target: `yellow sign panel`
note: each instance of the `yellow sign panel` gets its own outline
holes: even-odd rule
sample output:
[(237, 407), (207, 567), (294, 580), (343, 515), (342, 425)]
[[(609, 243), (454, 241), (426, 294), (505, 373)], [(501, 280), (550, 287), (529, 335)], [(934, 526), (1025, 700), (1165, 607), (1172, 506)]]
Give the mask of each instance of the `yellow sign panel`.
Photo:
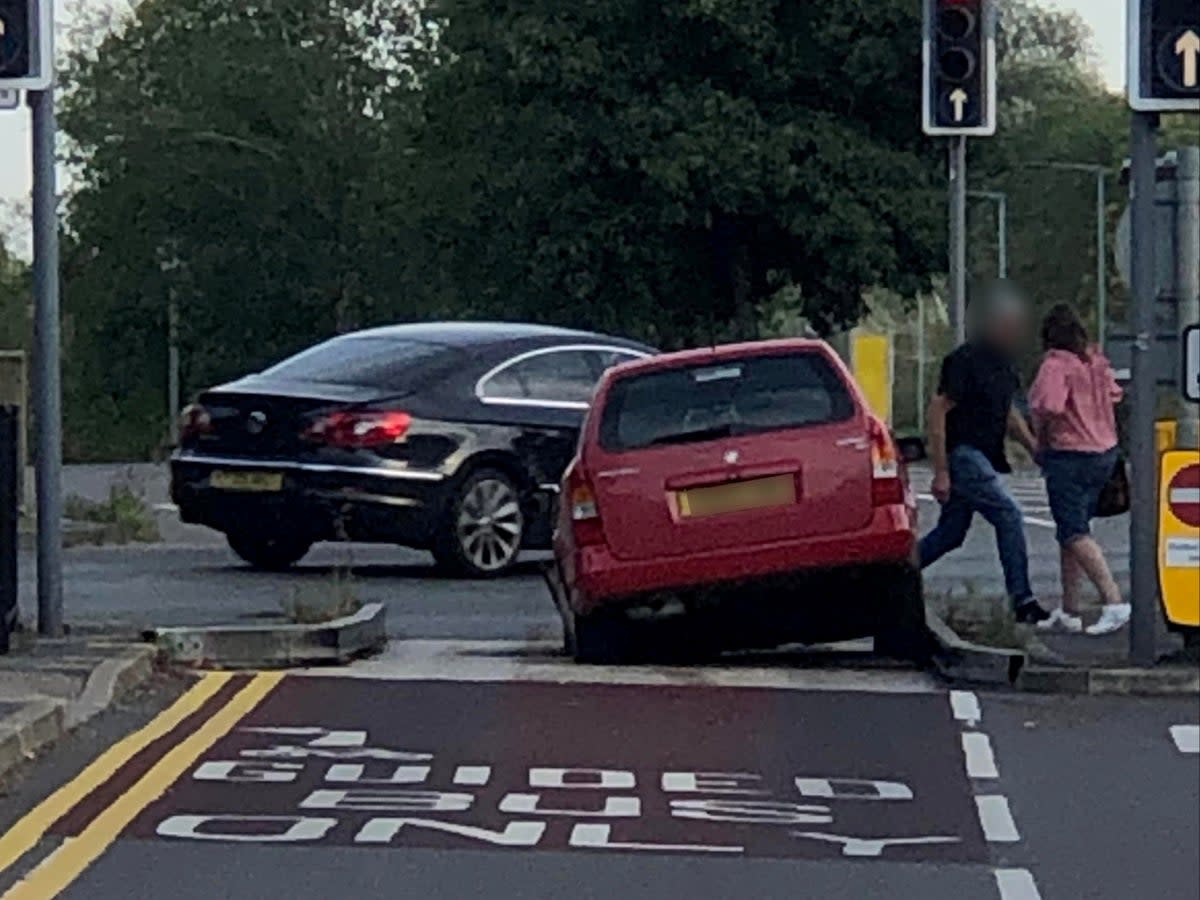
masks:
[(892, 418), (892, 399), (893, 365), (891, 338), (886, 335), (856, 332), (852, 338), (852, 366), (855, 378), (860, 386), (873, 413), (889, 425)]
[(1160, 478), (1158, 556), (1161, 594), (1167, 621), (1180, 626), (1200, 627), (1200, 450), (1182, 450), (1163, 453)]

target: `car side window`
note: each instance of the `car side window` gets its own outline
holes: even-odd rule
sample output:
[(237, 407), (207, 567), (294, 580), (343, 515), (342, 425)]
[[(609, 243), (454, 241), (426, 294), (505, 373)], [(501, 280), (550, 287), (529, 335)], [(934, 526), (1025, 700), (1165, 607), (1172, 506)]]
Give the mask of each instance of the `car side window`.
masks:
[(588, 351), (574, 349), (539, 353), (516, 361), (492, 374), (480, 387), (481, 398), (485, 400), (556, 404), (586, 404), (590, 402), (597, 376), (590, 363)]
[(608, 369), (619, 364), (644, 358), (644, 355), (631, 351), (613, 348), (608, 348), (599, 350), (591, 351), (592, 361), (596, 368), (597, 373), (601, 374)]

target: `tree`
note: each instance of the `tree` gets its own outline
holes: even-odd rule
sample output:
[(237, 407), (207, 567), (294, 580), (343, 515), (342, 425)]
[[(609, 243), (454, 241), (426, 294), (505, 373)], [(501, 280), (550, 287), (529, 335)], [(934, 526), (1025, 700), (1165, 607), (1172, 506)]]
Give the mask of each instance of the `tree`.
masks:
[(929, 272), (938, 266), (941, 211), (929, 192), (936, 167), (919, 132), (919, 9), (908, 0), (833, 0), (820, 4), (781, 0), (610, 0), (606, 2), (448, 0), (438, 5), (442, 59), (423, 76), (420, 119), (413, 131), (412, 152), (399, 161), (394, 182), (408, 188), (400, 205), (423, 244), (405, 280), (453, 307), (477, 313), (562, 322), (636, 333), (666, 345), (754, 334), (765, 304), (782, 293), (801, 297), (804, 312), (821, 327), (854, 320), (863, 309), (863, 289), (884, 282), (908, 297), (927, 285)]
[(0, 350), (20, 350), (28, 348), (30, 341), (30, 282), (28, 266), (8, 252), (2, 239), (0, 239)]
[(383, 163), (394, 154), (393, 130), (382, 114), (391, 93), (406, 90), (412, 75), (408, 60), (420, 51), (411, 4), (398, 0), (255, 0), (144, 0), (123, 26), (96, 47), (73, 57), (66, 79), (62, 117), (80, 186), (68, 206), (69, 233), (64, 304), (75, 325), (67, 372), (68, 452), (75, 456), (146, 454), (165, 433), (166, 310), (171, 296), (180, 307), (185, 383), (196, 389), (270, 362), (313, 341), (372, 319), (379, 305), (397, 311), (389, 277), (401, 249), (389, 224)]

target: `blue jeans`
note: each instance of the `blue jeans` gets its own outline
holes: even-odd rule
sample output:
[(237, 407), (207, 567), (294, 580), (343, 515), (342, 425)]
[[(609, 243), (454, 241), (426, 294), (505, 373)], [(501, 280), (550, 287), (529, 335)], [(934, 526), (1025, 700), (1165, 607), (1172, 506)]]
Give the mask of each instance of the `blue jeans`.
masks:
[(1060, 545), (1065, 545), (1090, 534), (1090, 520), (1095, 517), (1099, 499), (1115, 468), (1120, 453), (1116, 448), (1101, 453), (1054, 450), (1048, 450), (1042, 455), (1041, 462), (1046, 482), (1050, 510), (1056, 526), (1056, 537)]
[(995, 529), (997, 546), (1007, 591), (1015, 609), (1034, 597), (1029, 578), (1028, 556), (1022, 512), (1000, 476), (984, 454), (971, 446), (959, 446), (951, 452), (948, 459), (951, 488), (950, 497), (942, 507), (938, 523), (920, 542), (920, 562), (923, 569), (963, 544), (975, 513), (981, 514)]

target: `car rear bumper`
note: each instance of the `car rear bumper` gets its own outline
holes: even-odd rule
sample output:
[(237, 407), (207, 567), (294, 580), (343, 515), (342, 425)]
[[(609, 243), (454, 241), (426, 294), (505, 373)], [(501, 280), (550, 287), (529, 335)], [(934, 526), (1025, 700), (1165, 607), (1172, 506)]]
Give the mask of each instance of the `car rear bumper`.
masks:
[(738, 593), (773, 591), (787, 592), (794, 579), (812, 579), (823, 574), (845, 574), (872, 567), (912, 566), (915, 561), (916, 537), (910, 511), (902, 505), (877, 508), (868, 527), (854, 532), (760, 546), (742, 547), (688, 556), (673, 556), (642, 560), (618, 560), (606, 545), (582, 547), (559, 559), (571, 604), (576, 614), (587, 615), (604, 608), (617, 609), (656, 603), (661, 595), (726, 595), (735, 599)]
[[(396, 543), (419, 547), (428, 546), (443, 503), (446, 480), (441, 473), (390, 469), (373, 469), (292, 461), (210, 456), (182, 453), (171, 459), (171, 495), (184, 522), (203, 525), (222, 531), (278, 529), (301, 534), (313, 540), (347, 540)], [(210, 477), (215, 471), (248, 471), (281, 474), (282, 490), (265, 492), (224, 490), (212, 487)]]

